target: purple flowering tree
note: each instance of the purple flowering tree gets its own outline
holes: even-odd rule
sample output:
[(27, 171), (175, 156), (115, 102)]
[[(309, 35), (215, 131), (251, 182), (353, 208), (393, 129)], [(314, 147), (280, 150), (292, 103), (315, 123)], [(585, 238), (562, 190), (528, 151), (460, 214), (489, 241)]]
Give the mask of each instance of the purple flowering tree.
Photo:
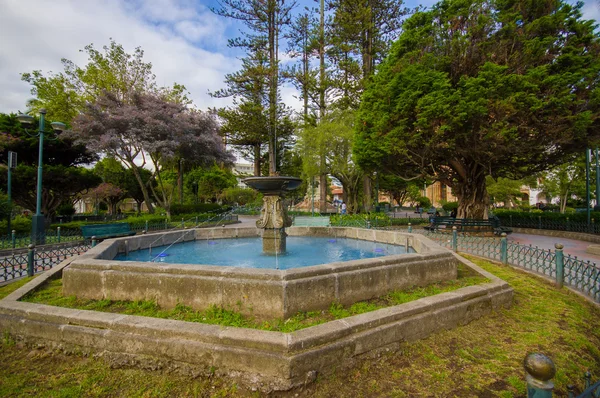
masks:
[[(132, 170), (141, 190), (150, 213), (154, 211), (149, 193), (152, 193), (156, 203), (165, 209), (170, 216), (171, 195), (160, 175), (165, 166), (181, 158), (196, 164), (206, 165), (214, 163), (231, 163), (234, 158), (225, 148), (224, 144), (218, 133), (219, 127), (212, 115), (201, 111), (189, 109), (184, 105), (169, 101), (159, 94), (141, 93), (134, 93), (126, 103), (110, 92), (106, 92), (98, 98), (95, 103), (87, 104), (83, 113), (75, 118), (71, 134), (93, 151), (115, 157)], [(150, 168), (157, 183), (157, 189), (148, 186), (141, 176), (140, 168)]]

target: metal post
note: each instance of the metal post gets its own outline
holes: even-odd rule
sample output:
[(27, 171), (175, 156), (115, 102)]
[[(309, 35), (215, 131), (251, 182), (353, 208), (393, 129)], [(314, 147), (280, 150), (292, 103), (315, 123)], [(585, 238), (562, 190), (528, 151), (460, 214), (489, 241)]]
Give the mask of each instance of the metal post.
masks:
[(452, 228), (452, 250), (455, 252), (457, 252), (457, 241), (458, 235), (457, 228), (458, 227), (454, 226)]
[(32, 276), (34, 275), (34, 267), (35, 249), (35, 245), (31, 243), (28, 247), (27, 269), (27, 275), (31, 277)]
[(195, 226), (198, 226), (198, 216), (195, 216)]
[(12, 248), (14, 249), (16, 246), (16, 230), (12, 230), (11, 236), (12, 242)]
[(411, 223), (408, 223), (408, 233), (412, 233), (412, 227)]
[(181, 228), (183, 229), (185, 226), (184, 222), (184, 218), (182, 218), (181, 221)]
[(376, 189), (375, 207), (375, 211), (378, 212), (379, 210), (379, 173), (375, 172), (376, 182)]
[(57, 227), (57, 242), (60, 243), (61, 241), (61, 227)]
[(542, 227), (542, 217), (540, 216), (538, 216), (538, 229), (540, 229), (541, 231)]
[(13, 157), (17, 153), (10, 151), (8, 153), (8, 166), (7, 189), (7, 199), (8, 203), (9, 215), (7, 221), (7, 233), (10, 234), (11, 230), (12, 208), (12, 170), (14, 163)]
[(534, 353), (527, 355), (524, 361), (524, 367), (526, 372), (527, 390), (527, 398), (551, 398), (554, 385), (551, 379), (553, 378), (556, 372), (555, 366), (552, 360), (548, 357), (539, 353)]
[(556, 262), (556, 285), (559, 287), (563, 287), (564, 281), (564, 260), (563, 245), (558, 243), (554, 245), (556, 250), (555, 252)]
[(314, 177), (313, 175), (311, 182), (311, 186), (312, 186), (311, 190), (312, 194), (311, 214), (311, 216), (315, 217), (314, 216), (314, 196), (315, 192), (314, 183)]
[(591, 218), (590, 199), (591, 201), (590, 194), (590, 151), (587, 147), (586, 150), (585, 158), (586, 162), (586, 209), (587, 217), (588, 233), (589, 231)]
[(92, 236), (91, 241), (91, 246), (94, 247), (97, 245), (97, 240), (96, 236)]
[(594, 207), (594, 211), (600, 211), (600, 171), (599, 154), (599, 150), (598, 146), (595, 150), (596, 160), (596, 204)]
[(145, 232), (148, 233), (149, 229), (149, 223), (147, 219), (145, 222)]
[(168, 229), (168, 219), (165, 219), (165, 229), (164, 227), (165, 230)]
[(501, 235), (501, 262), (505, 265), (507, 265), (508, 261), (508, 252), (507, 235), (504, 231)]
[(36, 212), (32, 219), (32, 235), (31, 239), (33, 243), (37, 245), (45, 243), (45, 228), (44, 217), (42, 213), (42, 187), (43, 165), (43, 147), (44, 137), (45, 119), (46, 109), (40, 109), (39, 136), (38, 170), (37, 179), (36, 208)]

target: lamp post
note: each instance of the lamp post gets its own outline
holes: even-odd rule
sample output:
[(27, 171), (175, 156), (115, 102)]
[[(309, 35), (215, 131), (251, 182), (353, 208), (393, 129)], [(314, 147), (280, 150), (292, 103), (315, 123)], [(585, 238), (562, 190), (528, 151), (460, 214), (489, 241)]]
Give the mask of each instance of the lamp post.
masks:
[(600, 171), (599, 152), (599, 148), (597, 147), (595, 151), (596, 169), (596, 203), (594, 207), (594, 211), (600, 211)]
[(379, 176), (377, 171), (375, 171), (374, 173), (375, 175), (376, 181), (376, 185), (375, 192), (376, 190), (375, 205), (375, 212), (379, 212)]
[(585, 158), (586, 164), (586, 203), (587, 225), (589, 229), (591, 222), (590, 195), (590, 152), (589, 148), (586, 148)]
[[(36, 203), (36, 212), (32, 219), (32, 223), (31, 240), (34, 245), (45, 244), (45, 227), (44, 216), (42, 213), (42, 183), (43, 161), (43, 147), (46, 109), (40, 109), (40, 114), (39, 129), (38, 133), (34, 135), (39, 137), (38, 173), (37, 178)], [(16, 117), (22, 125), (27, 126), (31, 125), (34, 121), (34, 117), (24, 114), (20, 114)], [(54, 122), (50, 125), (57, 133), (65, 129), (65, 123)]]

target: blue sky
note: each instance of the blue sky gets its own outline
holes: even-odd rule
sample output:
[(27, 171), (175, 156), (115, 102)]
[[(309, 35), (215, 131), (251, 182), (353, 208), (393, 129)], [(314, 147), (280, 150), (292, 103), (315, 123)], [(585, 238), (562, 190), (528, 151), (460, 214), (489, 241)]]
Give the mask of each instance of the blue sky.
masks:
[[(53, 0), (0, 0), (0, 112), (13, 112), (26, 109), (26, 100), (31, 97), (29, 84), (20, 81), (20, 73), (36, 70), (60, 72), (62, 68), (60, 61), (64, 57), (85, 66), (87, 56), (79, 51), (92, 42), (98, 49), (109, 43), (110, 38), (123, 45), (129, 53), (140, 45), (145, 52), (145, 60), (152, 62), (158, 85), (171, 85), (176, 82), (186, 85), (196, 106), (201, 109), (229, 104), (231, 100), (211, 98), (207, 93), (223, 87), (224, 75), (240, 68), (239, 53), (227, 48), (227, 39), (238, 35), (240, 27), (236, 23), (213, 14), (209, 8), (218, 4), (216, 0)], [(600, 0), (586, 0), (583, 11), (586, 18), (600, 20)], [(291, 106), (298, 107), (295, 89), (285, 86), (282, 90), (282, 99)], [(433, 0), (408, 0), (405, 5), (412, 8), (419, 4), (426, 6), (434, 4)], [(313, 0), (298, 0), (299, 6), (318, 6), (317, 2)]]

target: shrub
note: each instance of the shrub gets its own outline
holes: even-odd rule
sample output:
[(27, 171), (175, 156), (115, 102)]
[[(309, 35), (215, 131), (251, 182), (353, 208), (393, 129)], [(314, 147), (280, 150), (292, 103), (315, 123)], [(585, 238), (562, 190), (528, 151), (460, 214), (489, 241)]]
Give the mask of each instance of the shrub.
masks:
[(422, 196), (417, 199), (417, 202), (421, 208), (427, 208), (431, 207), (431, 202), (428, 197)]
[(449, 213), (453, 210), (457, 210), (458, 208), (458, 202), (444, 202), (442, 205), (442, 209), (447, 212)]
[(63, 203), (62, 205), (58, 207), (57, 212), (58, 215), (66, 216), (70, 216), (75, 214), (75, 210), (74, 206), (70, 203)]
[[(18, 215), (11, 220), (11, 230), (15, 230), (17, 234), (29, 234), (31, 231), (31, 218), (19, 215)], [(7, 220), (2, 220), (0, 223), (0, 235), (5, 235), (7, 232)]]

